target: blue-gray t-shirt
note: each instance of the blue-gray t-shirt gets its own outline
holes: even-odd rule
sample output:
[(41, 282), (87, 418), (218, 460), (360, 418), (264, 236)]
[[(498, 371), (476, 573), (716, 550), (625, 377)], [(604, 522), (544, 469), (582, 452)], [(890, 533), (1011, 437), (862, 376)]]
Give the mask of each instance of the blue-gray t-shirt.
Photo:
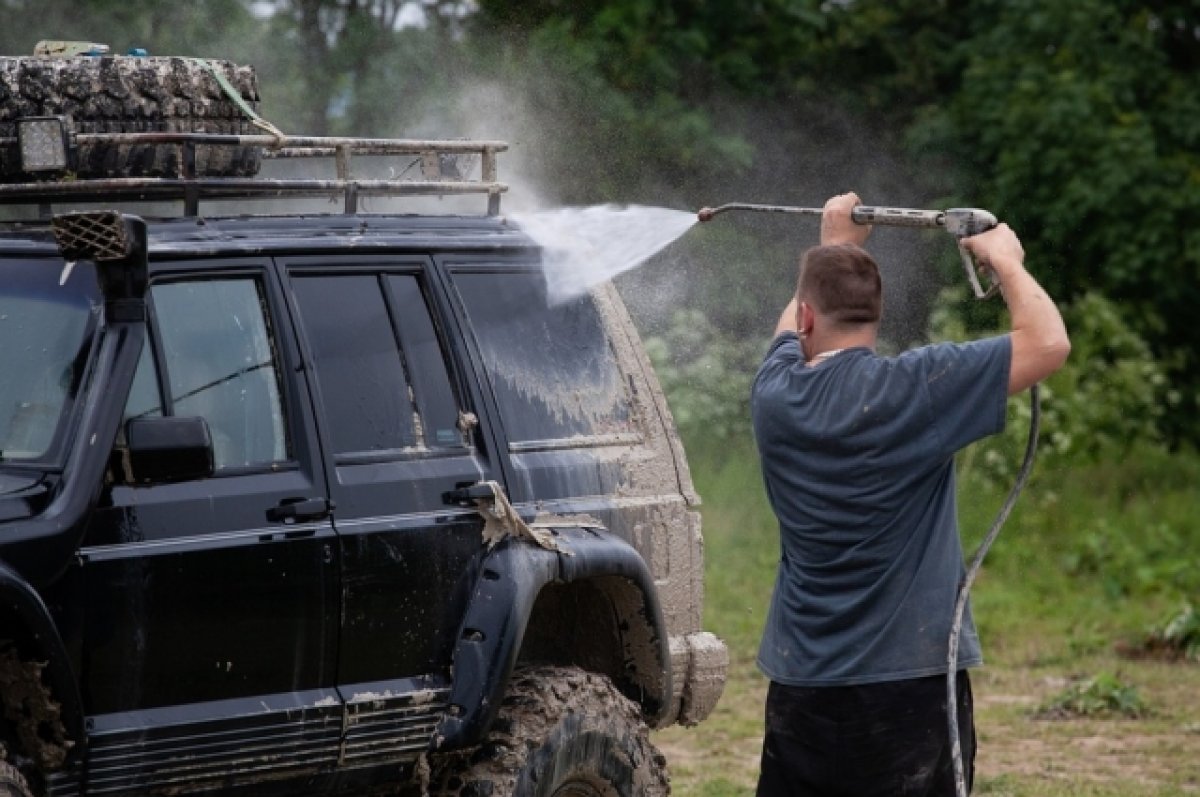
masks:
[[(806, 366), (797, 335), (786, 331), (775, 339), (754, 381), (751, 414), (768, 497), (781, 526), (781, 558), (758, 659), (759, 668), (773, 681), (795, 686), (832, 686), (892, 681), (945, 673), (949, 635), (957, 589), (965, 570), (957, 526), (953, 458), (957, 450), (1004, 427), (1011, 349), (1008, 335), (961, 344), (939, 344), (911, 350), (896, 357), (880, 357), (867, 348), (850, 348), (813, 367)], [(976, 666), (983, 661), (969, 606), (960, 639), (960, 667)]]

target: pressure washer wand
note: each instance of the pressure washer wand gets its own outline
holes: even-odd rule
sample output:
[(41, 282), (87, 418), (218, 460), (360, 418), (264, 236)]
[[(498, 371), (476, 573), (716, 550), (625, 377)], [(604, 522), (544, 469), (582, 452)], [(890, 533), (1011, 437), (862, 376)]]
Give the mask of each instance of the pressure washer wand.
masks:
[[(943, 211), (858, 205), (851, 210), (851, 220), (857, 224), (922, 228), (943, 228), (961, 242), (963, 238), (984, 232), (996, 226), (998, 220), (988, 211), (975, 208), (954, 208)], [(732, 210), (738, 210), (811, 216), (821, 216), (824, 211), (820, 208), (742, 203), (728, 203), (714, 208), (706, 207), (698, 211), (698, 219), (702, 222), (711, 221), (717, 214)], [(966, 274), (976, 297), (981, 299), (989, 296), (995, 291), (995, 282), (985, 290), (980, 283), (970, 256), (960, 244), (960, 253)]]

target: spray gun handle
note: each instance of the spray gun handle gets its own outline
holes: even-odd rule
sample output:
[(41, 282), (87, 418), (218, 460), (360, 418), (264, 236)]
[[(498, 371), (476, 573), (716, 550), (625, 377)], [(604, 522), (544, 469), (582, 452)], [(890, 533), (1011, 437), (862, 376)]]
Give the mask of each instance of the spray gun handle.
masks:
[(943, 211), (857, 205), (851, 211), (851, 220), (857, 224), (870, 225), (913, 227), (921, 227), (930, 228), (944, 226)]
[(962, 239), (990, 230), (998, 224), (994, 215), (987, 211), (975, 208), (953, 208), (945, 211), (944, 225), (947, 231), (954, 235), (958, 242), (960, 257), (976, 299), (988, 298), (995, 293), (997, 286), (994, 273), (990, 269), (984, 268), (985, 275), (990, 284), (985, 290), (977, 277), (977, 266), (962, 243)]

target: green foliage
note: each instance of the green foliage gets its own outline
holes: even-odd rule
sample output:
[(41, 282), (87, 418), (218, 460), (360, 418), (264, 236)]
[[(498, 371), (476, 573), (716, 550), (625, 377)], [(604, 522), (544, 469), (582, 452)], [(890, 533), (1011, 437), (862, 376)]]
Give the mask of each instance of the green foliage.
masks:
[(1041, 705), (1035, 715), (1044, 719), (1099, 718), (1140, 718), (1150, 713), (1136, 687), (1125, 682), (1116, 674), (1105, 672), (1076, 682)]
[(1195, 6), (1152, 7), (1144, 3), (1079, 0), (1057, 3), (1018, 0), (970, 3), (990, 22), (958, 45), (963, 65), (961, 84), (944, 103), (926, 110), (910, 132), (914, 149), (949, 155), (964, 175), (957, 187), (1013, 225), (1022, 236), (1032, 268), (1054, 296), (1067, 299), (1091, 290), (1121, 301), (1121, 320), (1149, 342), (1183, 395), (1181, 411), (1162, 418), (1171, 435), (1197, 437), (1195, 393), (1200, 384), (1200, 327), (1189, 322), (1200, 297), (1200, 230), (1193, 224), (1200, 211), (1200, 84), (1194, 78), (1200, 47), (1195, 34), (1200, 19)]
[(168, 0), (5, 0), (2, 5), (6, 25), (0, 27), (0, 53), (7, 55), (31, 55), (37, 41), (44, 39), (80, 40), (108, 44), (114, 54), (122, 54), (134, 47), (147, 48), (151, 55), (179, 55), (220, 58), (248, 62), (247, 56), (262, 44), (258, 37), (262, 30), (242, 0), (208, 0), (184, 3)]
[(737, 0), (713, 0), (703, 3), (680, 3), (663, 0), (586, 0), (566, 4), (549, 0), (515, 3), (510, 0), (480, 0), (478, 24), (511, 32), (524, 32), (561, 26), (571, 39), (594, 48), (600, 56), (600, 72), (610, 84), (629, 94), (652, 94), (665, 91), (677, 96), (695, 99), (723, 87), (747, 93), (758, 93), (787, 84), (791, 76), (802, 74), (805, 57), (829, 22), (820, 0), (760, 0), (751, 8)]
[(551, 21), (530, 34), (521, 47), (482, 36), (473, 55), (479, 59), (469, 74), (478, 83), (497, 81), (522, 102), (533, 124), (528, 132), (537, 148), (528, 176), (555, 200), (569, 204), (602, 201), (627, 202), (648, 184), (682, 182), (689, 175), (714, 165), (737, 173), (750, 163), (752, 151), (740, 135), (721, 132), (712, 118), (668, 90), (627, 91), (604, 76), (612, 55), (598, 42), (574, 38), (567, 21)]
[(746, 342), (722, 334), (710, 324), (703, 312), (693, 309), (675, 311), (666, 332), (645, 340), (645, 346), (666, 393), (676, 422), (685, 437), (700, 437), (720, 443), (749, 438), (749, 405), (750, 385), (761, 355), (761, 343)]
[(1181, 529), (1165, 522), (1145, 525), (1119, 521), (1101, 515), (1091, 519), (1061, 558), (1064, 571), (1071, 576), (1097, 582), (1109, 598), (1140, 597), (1156, 594), (1174, 595), (1200, 591), (1200, 578), (1194, 557), (1181, 554), (1188, 550), (1188, 535)]
[(1180, 658), (1200, 663), (1200, 614), (1191, 602), (1185, 602), (1182, 606), (1175, 610), (1164, 620), (1152, 627), (1146, 635), (1140, 648), (1147, 654), (1165, 656), (1169, 658)]

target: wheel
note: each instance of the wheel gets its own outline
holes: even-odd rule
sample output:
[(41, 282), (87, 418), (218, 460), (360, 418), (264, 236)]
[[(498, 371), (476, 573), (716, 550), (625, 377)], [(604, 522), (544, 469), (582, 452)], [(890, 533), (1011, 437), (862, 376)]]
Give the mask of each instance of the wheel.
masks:
[[(0, 138), (17, 136), (16, 119), (33, 116), (68, 116), (74, 133), (193, 132), (244, 134), (260, 132), (242, 110), (226, 95), (206, 65), (186, 58), (105, 56), (66, 58), (30, 57), (0, 57)], [(180, 168), (178, 147), (170, 145), (120, 145), (105, 143), (80, 143), (74, 173), (78, 177), (176, 176)], [(258, 147), (199, 147), (196, 151), (197, 176), (249, 176), (257, 173), (261, 157)], [(212, 62), (252, 109), (258, 104), (257, 82), (252, 68), (216, 60)], [(22, 172), (19, 148), (16, 142), (0, 147), (0, 180), (11, 182), (37, 178)]]
[(0, 797), (32, 797), (32, 793), (28, 786), (26, 781), (17, 769), (6, 761), (0, 761)]
[(515, 671), (491, 733), (477, 749), (436, 762), (431, 782), (435, 793), (443, 797), (659, 797), (670, 793), (665, 758), (649, 741), (649, 733), (637, 706), (618, 692), (609, 679), (574, 668), (540, 667)]

